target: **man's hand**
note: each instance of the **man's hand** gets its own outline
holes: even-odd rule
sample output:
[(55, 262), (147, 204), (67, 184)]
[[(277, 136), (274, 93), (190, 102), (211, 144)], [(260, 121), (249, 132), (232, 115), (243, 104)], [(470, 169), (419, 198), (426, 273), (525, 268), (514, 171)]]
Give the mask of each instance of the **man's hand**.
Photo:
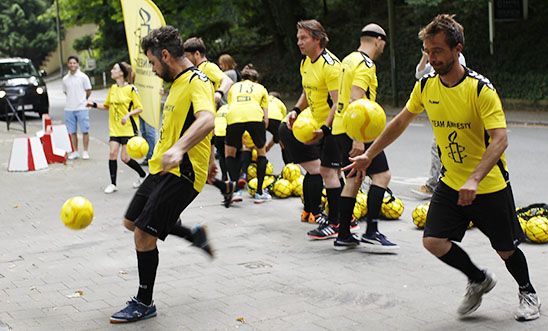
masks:
[(349, 175), (346, 177), (351, 177), (355, 175), (360, 176), (358, 177), (364, 178), (366, 175), (366, 171), (368, 167), (369, 167), (371, 163), (371, 159), (364, 153), (356, 157), (350, 157), (349, 159), (352, 163), (349, 165), (341, 169), (343, 171), (350, 171)]
[(167, 150), (163, 155), (162, 160), (162, 172), (166, 172), (174, 168), (179, 166), (183, 158), (184, 153), (178, 148), (177, 149), (176, 145)]
[(294, 123), (297, 118), (297, 112), (293, 111), (290, 111), (286, 117), (286, 121), (288, 129), (292, 130), (292, 127)]
[(126, 115), (121, 119), (121, 124), (124, 125), (127, 123), (128, 119), (128, 117), (130, 116)]
[(218, 171), (218, 168), (215, 162), (210, 162), (209, 164), (208, 171), (207, 182), (210, 184), (212, 184), (215, 178)]
[(349, 153), (350, 158), (351, 157), (355, 157), (360, 155), (364, 153), (365, 150), (364, 143), (360, 142), (356, 140), (353, 140), (352, 145), (352, 147)]
[(476, 196), (477, 189), (478, 185), (478, 183), (475, 179), (471, 178), (469, 178), (460, 189), (459, 191), (459, 195), (457, 204), (461, 206), (466, 206), (471, 205)]

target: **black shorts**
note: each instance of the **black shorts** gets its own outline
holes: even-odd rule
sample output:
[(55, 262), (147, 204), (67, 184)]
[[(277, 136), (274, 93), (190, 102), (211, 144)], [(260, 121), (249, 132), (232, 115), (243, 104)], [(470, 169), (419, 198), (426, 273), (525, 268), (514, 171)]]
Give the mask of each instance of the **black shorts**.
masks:
[(294, 136), (292, 130), (288, 130), (286, 122), (282, 122), (279, 128), (280, 140), (284, 147), (286, 154), (287, 161), (297, 164), (320, 159), (322, 166), (330, 168), (341, 168), (340, 154), (337, 144), (333, 136), (324, 137), (319, 143), (312, 145), (305, 144), (297, 140)]
[(128, 140), (132, 138), (134, 136), (110, 136), (109, 141), (113, 141), (118, 143), (122, 145), (127, 145)]
[(242, 148), (242, 138), (244, 131), (248, 131), (254, 143), (257, 148), (263, 148), (266, 143), (266, 130), (264, 122), (246, 122), (244, 123), (239, 123), (229, 124), (226, 129), (226, 135), (225, 144), (229, 146), (234, 147), (238, 150)]
[(516, 216), (513, 196), (510, 186), (502, 190), (487, 194), (478, 194), (471, 206), (457, 206), (458, 191), (454, 190), (441, 181), (436, 188), (432, 197), (428, 211), (423, 237), (447, 238), (454, 241), (460, 242), (464, 236), (470, 221), (474, 223), (482, 233), (488, 237), (493, 248), (498, 251), (513, 251), (523, 239), (523, 233)]
[(279, 143), (279, 129), (281, 121), (279, 120), (277, 120), (269, 119), (268, 123), (269, 123), (267, 128), (266, 129), (267, 131), (271, 133), (273, 137), (273, 141), (276, 143)]
[(125, 218), (133, 222), (140, 229), (147, 233), (156, 237), (161, 240), (165, 240), (171, 229), (178, 219), (183, 210), (195, 199), (198, 194), (190, 181), (172, 174), (168, 173), (166, 174), (152, 174), (148, 175), (135, 194), (126, 212)]
[[(334, 136), (337, 142), (339, 150), (341, 154), (341, 160), (342, 168), (350, 164), (349, 157), (349, 152), (351, 151), (352, 147), (353, 140), (345, 134), (343, 133)], [(367, 168), (366, 173), (369, 176), (376, 174), (385, 172), (389, 170), (387, 159), (384, 151), (381, 151), (372, 161), (370, 166)], [(366, 150), (370, 147), (372, 143), (364, 143), (364, 150)], [(348, 175), (349, 171), (344, 174)]]

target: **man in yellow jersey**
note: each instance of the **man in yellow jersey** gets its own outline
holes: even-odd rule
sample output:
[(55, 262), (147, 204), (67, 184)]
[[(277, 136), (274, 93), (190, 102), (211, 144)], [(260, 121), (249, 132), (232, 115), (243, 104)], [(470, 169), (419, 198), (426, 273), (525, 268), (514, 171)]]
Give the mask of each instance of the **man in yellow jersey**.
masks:
[(274, 144), (279, 143), (279, 127), (281, 122), (287, 113), (287, 109), (284, 103), (280, 99), (280, 92), (270, 91), (268, 98), (269, 120), (267, 131), (272, 134), (272, 139), (267, 142), (266, 149), (267, 152), (272, 148)]
[(139, 293), (129, 301), (126, 307), (111, 316), (110, 323), (124, 323), (138, 321), (156, 316), (156, 308), (152, 300), (153, 289), (159, 260), (158, 256), (157, 239), (164, 240), (169, 233), (189, 240), (212, 256), (204, 228), (199, 226), (192, 229), (183, 226), (179, 219), (180, 214), (196, 197), (203, 187), (208, 176), (210, 149), (210, 133), (214, 126), (214, 107), (212, 85), (205, 74), (198, 70), (184, 56), (179, 32), (171, 26), (166, 26), (151, 31), (142, 41), (141, 48), (146, 55), (156, 75), (169, 82), (173, 82), (163, 110), (163, 119), (159, 139), (149, 164), (150, 173), (135, 194), (127, 210), (124, 221), (125, 227), (133, 232), (137, 255), (139, 278)]
[[(340, 166), (340, 158), (336, 142), (331, 134), (331, 126), (337, 105), (338, 91), (338, 81), (340, 62), (336, 56), (326, 49), (329, 39), (322, 25), (316, 19), (297, 22), (297, 44), (301, 52), (305, 57), (301, 62), (300, 69), (303, 91), (295, 106), (287, 115), (287, 128), (282, 127), (280, 131), (283, 143), (291, 157), (292, 161), (301, 165), (306, 171), (303, 183), (303, 191), (304, 209), (300, 220), (320, 223), (318, 228), (308, 232), (309, 239), (323, 239), (336, 238), (338, 231), (338, 205), (341, 189), (338, 173)], [(312, 144), (304, 144), (298, 141), (289, 131), (297, 117), (306, 107), (310, 108), (313, 117), (321, 127), (316, 133)], [(321, 213), (320, 207), (322, 190), (325, 184), (329, 209), (328, 221)]]
[[(372, 143), (365, 144), (358, 141), (354, 141), (346, 135), (343, 123), (343, 114), (349, 104), (355, 100), (363, 98), (375, 101), (378, 83), (376, 73), (376, 67), (374, 62), (383, 53), (386, 43), (386, 33), (379, 25), (372, 23), (365, 26), (361, 31), (359, 48), (344, 58), (339, 79), (339, 92), (338, 107), (335, 117), (332, 131), (341, 152), (341, 160), (343, 167), (349, 164), (348, 156), (354, 157), (363, 153)], [(367, 252), (384, 253), (396, 252), (400, 247), (389, 241), (378, 229), (378, 220), (384, 196), (391, 177), (385, 153), (381, 151), (374, 159), (367, 170), (367, 175), (371, 177), (371, 183), (367, 197), (367, 228), (361, 239), (362, 245)], [(353, 236), (350, 231), (352, 216), (357, 194), (363, 178), (359, 176), (347, 177), (341, 195), (339, 210), (339, 234), (334, 243), (335, 250), (343, 250), (357, 247), (361, 240)]]
[(215, 104), (220, 104), (221, 100), (228, 92), (231, 86), (234, 82), (214, 63), (209, 61), (206, 56), (206, 46), (202, 39), (197, 37), (193, 37), (186, 40), (183, 45), (185, 56), (200, 70), (205, 73), (213, 84), (214, 88)]
[(459, 270), (468, 277), (467, 292), (457, 312), (461, 315), (470, 314), (480, 306), (483, 294), (488, 292), (497, 284), (494, 275), (489, 271), (479, 269), (471, 260), (465, 251), (457, 245), (464, 235), (470, 220), (489, 238), (492, 247), (505, 262), (506, 267), (519, 286), (519, 306), (514, 318), (519, 321), (532, 320), (539, 317), (540, 301), (530, 281), (526, 258), (518, 245), (523, 236), (517, 220), (504, 153), (508, 145), (505, 115), (498, 95), (487, 78), (459, 64), (458, 55), (463, 51), (464, 39), (463, 27), (450, 14), (437, 15), (418, 35), (423, 42), (424, 49), (435, 72), (425, 76), (417, 82), (405, 107), (387, 126), (381, 135), (364, 154), (350, 159), (353, 163), (344, 169), (364, 173), (374, 157), (399, 136), (419, 113), (425, 110), (432, 124), (443, 168), (440, 181), (433, 194), (429, 208), (423, 238), (423, 245), (431, 253), (445, 263)]

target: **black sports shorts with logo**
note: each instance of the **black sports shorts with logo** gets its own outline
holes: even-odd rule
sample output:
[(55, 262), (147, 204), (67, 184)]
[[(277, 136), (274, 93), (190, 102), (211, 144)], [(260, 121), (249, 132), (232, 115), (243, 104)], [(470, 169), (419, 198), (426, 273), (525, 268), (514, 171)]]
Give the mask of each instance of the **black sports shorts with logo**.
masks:
[(126, 212), (125, 218), (133, 222), (140, 229), (147, 233), (156, 237), (161, 240), (165, 240), (171, 229), (179, 218), (182, 212), (196, 197), (198, 193), (194, 188), (191, 181), (183, 177), (179, 177), (170, 173), (165, 174), (152, 174), (148, 175), (135, 194)]
[(244, 131), (248, 131), (253, 141), (254, 145), (258, 148), (263, 148), (266, 143), (266, 130), (264, 122), (245, 122), (243, 123), (236, 123), (227, 125), (226, 132), (225, 144), (229, 146), (234, 147), (238, 150), (242, 148), (242, 138)]

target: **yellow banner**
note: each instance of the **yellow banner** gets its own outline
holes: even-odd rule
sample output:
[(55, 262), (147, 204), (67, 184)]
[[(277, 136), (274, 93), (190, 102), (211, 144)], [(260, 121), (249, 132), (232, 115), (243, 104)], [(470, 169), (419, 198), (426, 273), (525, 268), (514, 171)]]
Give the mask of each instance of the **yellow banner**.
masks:
[(149, 0), (121, 0), (125, 28), (131, 65), (135, 73), (135, 80), (134, 84), (137, 88), (142, 99), (143, 109), (141, 116), (147, 123), (158, 129), (160, 121), (160, 108), (161, 98), (160, 93), (163, 81), (154, 74), (146, 56), (142, 51), (140, 45), (142, 39), (152, 30), (166, 25), (165, 21), (161, 12), (153, 2)]

